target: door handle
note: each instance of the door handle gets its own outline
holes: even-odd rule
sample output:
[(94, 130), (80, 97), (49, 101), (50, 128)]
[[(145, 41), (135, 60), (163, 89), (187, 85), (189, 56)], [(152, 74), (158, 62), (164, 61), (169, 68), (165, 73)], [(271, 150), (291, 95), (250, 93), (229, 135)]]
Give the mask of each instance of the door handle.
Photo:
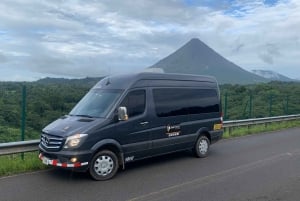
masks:
[(148, 124), (150, 122), (145, 121), (143, 122), (141, 122), (140, 125), (144, 126)]

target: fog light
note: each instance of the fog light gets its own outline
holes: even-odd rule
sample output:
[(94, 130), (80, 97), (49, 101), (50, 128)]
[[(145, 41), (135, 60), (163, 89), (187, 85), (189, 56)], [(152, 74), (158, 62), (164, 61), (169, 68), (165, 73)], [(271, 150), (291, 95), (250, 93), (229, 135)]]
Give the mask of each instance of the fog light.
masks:
[(72, 158), (69, 160), (73, 163), (77, 162), (77, 158), (75, 157), (73, 158)]

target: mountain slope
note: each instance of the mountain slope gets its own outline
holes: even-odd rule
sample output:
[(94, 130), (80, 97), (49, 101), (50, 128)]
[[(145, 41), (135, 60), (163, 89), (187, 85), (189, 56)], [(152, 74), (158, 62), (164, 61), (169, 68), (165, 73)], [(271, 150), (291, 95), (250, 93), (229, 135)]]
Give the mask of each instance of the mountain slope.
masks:
[(218, 81), (222, 84), (226, 83), (237, 84), (248, 84), (261, 82), (265, 82), (268, 80), (264, 78), (249, 72), (245, 70), (233, 63), (227, 60), (204, 43), (198, 39), (192, 39), (187, 43), (179, 49), (170, 55), (163, 59), (158, 62), (149, 68), (159, 68), (163, 69), (166, 73), (181, 73), (194, 74), (211, 75), (216, 77)]

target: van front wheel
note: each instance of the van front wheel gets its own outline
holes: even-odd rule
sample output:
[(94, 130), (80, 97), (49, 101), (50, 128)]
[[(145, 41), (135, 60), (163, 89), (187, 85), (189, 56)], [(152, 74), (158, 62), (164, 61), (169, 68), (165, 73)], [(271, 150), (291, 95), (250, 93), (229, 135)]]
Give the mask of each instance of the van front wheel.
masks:
[(196, 157), (203, 158), (207, 156), (208, 154), (210, 143), (209, 139), (205, 136), (200, 136), (197, 141), (194, 148), (194, 152), (196, 156)]
[(107, 180), (113, 177), (117, 173), (119, 165), (118, 163), (118, 159), (115, 153), (112, 152), (108, 150), (105, 150), (98, 152), (93, 158), (90, 165), (89, 172), (92, 178), (96, 180)]

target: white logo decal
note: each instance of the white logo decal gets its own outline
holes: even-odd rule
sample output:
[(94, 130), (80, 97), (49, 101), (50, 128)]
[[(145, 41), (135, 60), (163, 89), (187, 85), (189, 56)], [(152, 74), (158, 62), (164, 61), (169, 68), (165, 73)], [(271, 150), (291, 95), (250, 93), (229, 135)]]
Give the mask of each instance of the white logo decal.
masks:
[(177, 136), (181, 134), (181, 130), (180, 125), (172, 125), (168, 124), (166, 127), (166, 132), (167, 130), (166, 134), (169, 136), (167, 137), (173, 137)]

